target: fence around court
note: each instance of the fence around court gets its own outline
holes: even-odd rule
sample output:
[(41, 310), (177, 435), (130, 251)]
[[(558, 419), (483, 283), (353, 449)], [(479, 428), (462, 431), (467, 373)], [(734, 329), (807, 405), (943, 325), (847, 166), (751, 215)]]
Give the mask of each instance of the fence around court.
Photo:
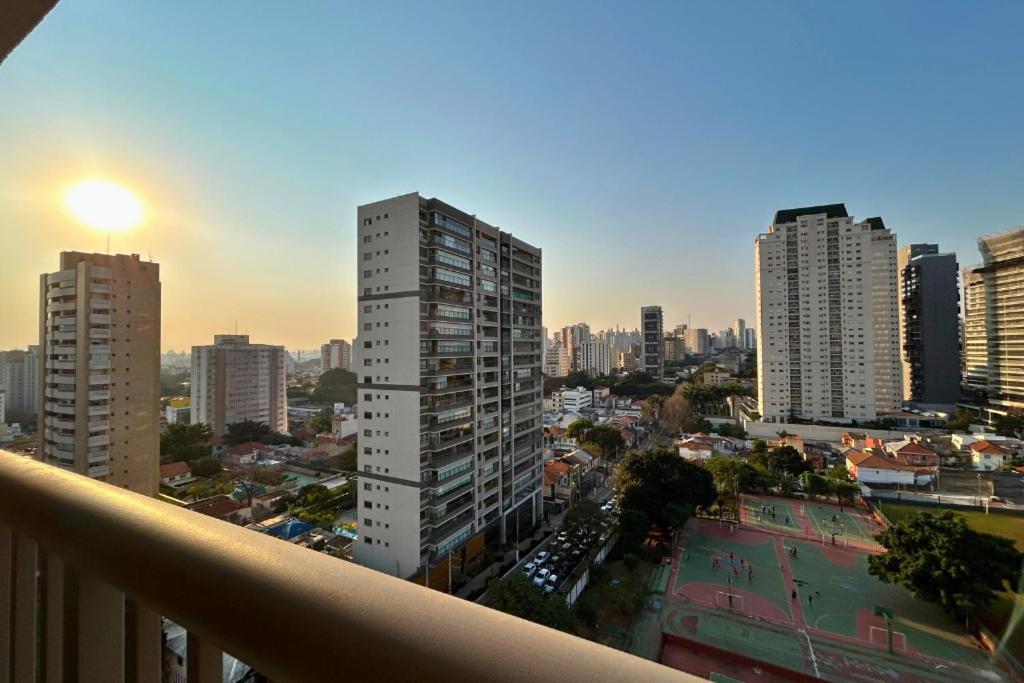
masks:
[[(741, 503), (730, 517), (719, 519), (720, 524), (731, 524), (737, 527), (820, 543), (824, 545), (832, 544), (839, 547), (852, 548), (872, 552), (880, 551), (882, 547), (867, 533), (850, 535), (845, 532), (846, 522), (838, 523), (845, 531), (836, 537), (834, 543), (830, 543), (831, 522), (820, 522), (814, 517), (814, 513), (800, 512), (797, 506), (810, 506), (811, 502), (801, 499), (786, 499), (778, 501), (775, 505), (785, 505), (792, 508), (791, 516), (795, 522), (802, 518), (810, 519), (815, 528), (813, 532), (801, 523), (800, 529), (780, 523), (764, 521), (760, 523), (749, 519), (750, 513), (745, 516), (739, 511), (744, 507)], [(743, 500), (763, 500), (756, 496), (745, 496)], [(849, 506), (853, 511), (858, 506)], [(853, 512), (844, 513), (852, 517)], [(862, 524), (858, 531), (864, 529)], [(885, 526), (889, 526), (886, 520)]]

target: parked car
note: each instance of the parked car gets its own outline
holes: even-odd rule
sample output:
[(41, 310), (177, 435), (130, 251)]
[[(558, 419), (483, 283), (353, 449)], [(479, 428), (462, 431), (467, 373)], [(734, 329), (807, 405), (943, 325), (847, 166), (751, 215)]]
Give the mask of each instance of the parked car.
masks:
[(541, 568), (533, 578), (533, 584), (538, 587), (543, 586), (546, 579), (551, 573), (549, 569), (545, 568)]
[(532, 578), (538, 569), (538, 565), (533, 562), (529, 562), (522, 567), (522, 573), (528, 577), (526, 578)]
[(546, 551), (542, 551), (537, 553), (534, 561), (539, 564), (543, 564), (547, 559), (550, 554)]
[(549, 563), (553, 565), (557, 565), (561, 564), (561, 559), (562, 559), (560, 555), (555, 555), (550, 558)]
[(544, 585), (544, 593), (550, 593), (555, 590), (559, 580), (559, 577), (553, 574), (547, 578), (547, 579)]
[(565, 552), (569, 551), (572, 547), (572, 543), (568, 542), (565, 542), (561, 547), (561, 551)]
[(564, 531), (559, 532), (557, 539), (558, 542), (563, 543), (567, 540), (568, 536), (568, 532), (563, 530)]

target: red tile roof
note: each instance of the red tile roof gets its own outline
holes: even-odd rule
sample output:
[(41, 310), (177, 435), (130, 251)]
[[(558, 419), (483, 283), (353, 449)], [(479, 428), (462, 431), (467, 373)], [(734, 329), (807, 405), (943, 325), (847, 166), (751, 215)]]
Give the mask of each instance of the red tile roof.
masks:
[(1006, 455), (1010, 454), (1007, 450), (994, 443), (984, 440), (974, 442), (970, 446), (971, 450), (978, 453), (985, 453), (997, 455)]
[(570, 466), (564, 462), (556, 461), (549, 461), (544, 463), (544, 485), (549, 486), (555, 484), (570, 470)]
[(191, 508), (194, 511), (210, 516), (222, 519), (236, 511), (247, 508), (247, 506), (232, 499), (227, 496), (221, 496), (211, 499)]
[(229, 447), (226, 453), (233, 454), (242, 455), (251, 453), (255, 451), (262, 451), (268, 448), (266, 444), (252, 441)]
[(163, 464), (159, 467), (161, 479), (167, 477), (191, 474), (190, 468), (186, 462), (183, 461), (173, 462), (174, 463)]

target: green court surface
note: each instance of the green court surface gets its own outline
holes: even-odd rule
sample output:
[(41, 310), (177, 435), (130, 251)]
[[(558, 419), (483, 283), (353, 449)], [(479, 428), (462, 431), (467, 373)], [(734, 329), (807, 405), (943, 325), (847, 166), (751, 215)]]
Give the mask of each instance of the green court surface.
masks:
[[(747, 525), (773, 531), (802, 534), (803, 529), (796, 515), (797, 511), (794, 505), (774, 499), (766, 499), (744, 495), (741, 500), (741, 504), (745, 510), (741, 520)], [(774, 507), (774, 519), (771, 512)], [(766, 511), (762, 511), (762, 507), (766, 507)]]
[(808, 671), (809, 660), (803, 649), (802, 636), (794, 630), (775, 626), (762, 622), (753, 622), (741, 616), (715, 613), (695, 608), (685, 607), (679, 609), (677, 614), (666, 620), (665, 627), (667, 632), (720, 648), (729, 652), (737, 652), (749, 657), (799, 671)]
[(878, 545), (872, 536), (874, 532), (866, 518), (860, 515), (825, 507), (819, 507), (812, 503), (805, 503), (804, 508), (804, 513), (815, 529), (818, 537), (824, 535), (828, 537), (837, 526), (842, 532), (836, 541), (840, 541), (844, 538), (861, 545)]
[[(779, 569), (779, 564), (771, 535), (760, 535), (764, 540), (752, 544), (731, 541), (727, 531), (720, 537), (712, 537), (694, 529), (692, 525), (686, 531), (683, 554), (674, 589), (677, 593), (684, 585), (696, 583), (708, 583), (722, 585), (722, 592), (728, 592), (731, 578), (737, 589), (754, 593), (774, 603), (790, 619), (788, 596)], [(740, 569), (740, 558), (753, 567), (753, 581), (748, 581), (747, 569)], [(712, 567), (712, 557), (718, 557), (721, 565), (717, 570)], [(734, 564), (738, 570), (738, 577), (731, 572)], [(730, 551), (733, 555), (732, 565), (729, 558)], [(716, 600), (712, 594), (708, 600)]]
[(727, 675), (715, 672), (711, 672), (710, 678), (709, 680), (713, 683), (743, 683), (740, 681)]
[[(908, 646), (926, 656), (968, 666), (976, 666), (990, 660), (985, 654), (973, 648), (962, 634), (963, 629), (938, 607), (916, 601), (908, 591), (868, 575), (867, 553), (843, 553), (844, 562), (835, 562), (827, 556), (828, 547), (811, 542), (794, 540), (788, 544), (797, 546), (798, 555), (789, 559), (794, 578), (807, 583), (798, 589), (807, 624), (810, 628), (864, 641), (869, 639), (877, 648), (885, 645), (886, 633), (880, 623), (874, 627), (863, 622), (858, 630), (858, 614), (870, 620), (875, 606), (889, 607), (894, 613), (894, 632), (897, 650)], [(813, 604), (806, 599), (813, 594)]]

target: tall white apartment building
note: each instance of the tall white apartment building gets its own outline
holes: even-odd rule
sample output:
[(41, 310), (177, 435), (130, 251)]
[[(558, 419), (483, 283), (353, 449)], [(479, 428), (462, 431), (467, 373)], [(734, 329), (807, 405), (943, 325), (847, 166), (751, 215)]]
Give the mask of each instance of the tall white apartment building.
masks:
[(357, 563), (405, 578), (425, 572), (436, 587), (435, 569), (467, 566), (491, 542), (517, 538), (519, 531), (531, 527), (542, 514), (542, 428), (541, 251), (451, 205), (413, 193), (358, 207), (358, 334), (355, 351), (360, 416)]
[(772, 225), (755, 239), (759, 411), (767, 422), (781, 422), (790, 417), (836, 421), (876, 419), (879, 415), (899, 410), (901, 406), (896, 238), (878, 217), (855, 222), (842, 203), (777, 211)]
[(161, 288), (158, 263), (140, 261), (139, 255), (117, 255), (64, 252), (60, 254), (60, 270), (40, 276), (40, 356), (37, 380), (39, 443), (39, 460), (146, 495), (156, 495), (159, 482), (160, 383), (159, 377)]
[(592, 340), (582, 342), (579, 348), (579, 369), (593, 375), (606, 375), (610, 373), (611, 367), (609, 351), (609, 346), (605, 341)]
[(567, 350), (560, 344), (556, 344), (547, 348), (544, 355), (544, 362), (543, 371), (546, 376), (553, 377), (565, 377), (569, 371), (569, 360)]
[(642, 337), (640, 363), (640, 370), (655, 379), (660, 380), (664, 375), (664, 329), (663, 314), (661, 306), (647, 306), (641, 308), (641, 331)]
[(286, 352), (283, 346), (250, 343), (248, 335), (224, 334), (215, 336), (213, 345), (192, 346), (191, 395), (191, 424), (208, 423), (215, 434), (224, 434), (229, 424), (249, 420), (268, 425), (272, 431), (287, 432)]
[(746, 348), (745, 344), (746, 338), (746, 323), (744, 319), (740, 318), (735, 320), (732, 329), (735, 345), (736, 346), (742, 349)]
[(979, 238), (978, 244), (983, 260), (983, 265), (963, 270), (963, 280), (965, 309), (964, 336), (965, 373), (967, 385), (986, 399), (991, 417), (1024, 408), (1024, 317), (1020, 314), (1024, 306), (1024, 226)]
[(325, 373), (330, 370), (339, 368), (352, 371), (352, 350), (351, 345), (348, 341), (341, 339), (333, 339), (321, 346), (321, 373)]

